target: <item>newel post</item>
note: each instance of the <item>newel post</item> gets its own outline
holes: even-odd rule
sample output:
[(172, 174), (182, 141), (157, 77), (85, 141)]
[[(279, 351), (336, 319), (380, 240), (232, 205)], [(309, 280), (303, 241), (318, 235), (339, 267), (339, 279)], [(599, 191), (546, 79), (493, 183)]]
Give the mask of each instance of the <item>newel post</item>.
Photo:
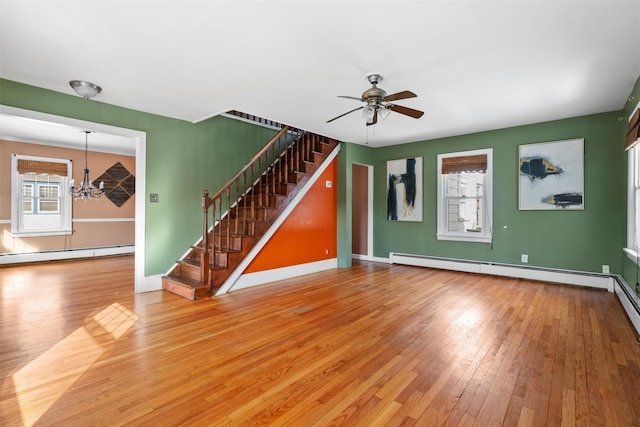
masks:
[(203, 226), (202, 249), (200, 252), (200, 277), (202, 283), (209, 283), (209, 272), (210, 256), (209, 252), (208, 225), (208, 210), (211, 204), (208, 191), (204, 189), (204, 193), (202, 199), (202, 205), (204, 218), (203, 219)]

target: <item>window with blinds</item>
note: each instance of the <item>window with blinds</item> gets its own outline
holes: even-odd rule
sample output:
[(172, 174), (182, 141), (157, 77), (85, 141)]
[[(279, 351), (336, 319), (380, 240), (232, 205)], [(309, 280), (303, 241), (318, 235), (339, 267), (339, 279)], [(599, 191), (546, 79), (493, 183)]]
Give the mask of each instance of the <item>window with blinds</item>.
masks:
[(71, 160), (47, 158), (14, 154), (12, 158), (12, 234), (26, 236), (36, 236), (66, 234), (71, 233), (71, 198), (66, 190), (71, 169)]
[(467, 152), (444, 154), (438, 156), (438, 171), (439, 175), (438, 198), (438, 239), (445, 240), (475, 241), (486, 242), (491, 241), (491, 175), (492, 149)]

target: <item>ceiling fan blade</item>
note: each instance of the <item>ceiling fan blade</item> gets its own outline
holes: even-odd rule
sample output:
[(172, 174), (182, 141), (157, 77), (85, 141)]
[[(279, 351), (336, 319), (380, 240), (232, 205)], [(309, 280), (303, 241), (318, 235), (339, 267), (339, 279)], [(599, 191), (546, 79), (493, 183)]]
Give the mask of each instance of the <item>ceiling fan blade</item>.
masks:
[(366, 102), (363, 99), (351, 96), (338, 96), (339, 98), (343, 98), (357, 100), (362, 102)]
[(372, 120), (369, 124), (369, 122), (366, 123), (366, 127), (367, 126), (375, 125), (377, 123), (378, 115), (378, 110), (376, 109), (375, 108)]
[(364, 108), (364, 106), (359, 106), (361, 107), (358, 107), (345, 113), (331, 119), (326, 122), (327, 123), (329, 123), (335, 120), (353, 112), (360, 110)]
[(419, 118), (423, 116), (424, 112), (406, 107), (392, 104), (387, 104), (385, 107), (390, 110), (396, 112), (415, 118)]
[(382, 100), (386, 102), (389, 102), (404, 99), (417, 97), (418, 96), (414, 93), (410, 91), (404, 91), (385, 96)]

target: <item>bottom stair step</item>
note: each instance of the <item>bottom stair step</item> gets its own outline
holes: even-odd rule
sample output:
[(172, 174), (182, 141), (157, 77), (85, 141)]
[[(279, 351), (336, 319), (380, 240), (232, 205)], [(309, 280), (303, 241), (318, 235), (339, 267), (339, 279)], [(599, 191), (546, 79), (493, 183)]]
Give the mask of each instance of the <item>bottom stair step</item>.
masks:
[(183, 276), (162, 276), (162, 285), (163, 289), (188, 299), (193, 300), (205, 298), (209, 298), (211, 287), (207, 284), (203, 284), (199, 281)]

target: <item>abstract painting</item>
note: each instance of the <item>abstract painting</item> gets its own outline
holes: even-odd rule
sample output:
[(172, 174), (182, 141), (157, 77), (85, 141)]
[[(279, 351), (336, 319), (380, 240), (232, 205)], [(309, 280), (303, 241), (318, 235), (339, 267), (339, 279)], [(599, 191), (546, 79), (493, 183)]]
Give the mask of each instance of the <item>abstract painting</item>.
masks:
[(584, 138), (523, 145), (519, 146), (519, 210), (584, 210), (584, 201), (583, 196), (584, 188)]
[(387, 220), (392, 221), (422, 221), (422, 157), (386, 161), (387, 163)]

